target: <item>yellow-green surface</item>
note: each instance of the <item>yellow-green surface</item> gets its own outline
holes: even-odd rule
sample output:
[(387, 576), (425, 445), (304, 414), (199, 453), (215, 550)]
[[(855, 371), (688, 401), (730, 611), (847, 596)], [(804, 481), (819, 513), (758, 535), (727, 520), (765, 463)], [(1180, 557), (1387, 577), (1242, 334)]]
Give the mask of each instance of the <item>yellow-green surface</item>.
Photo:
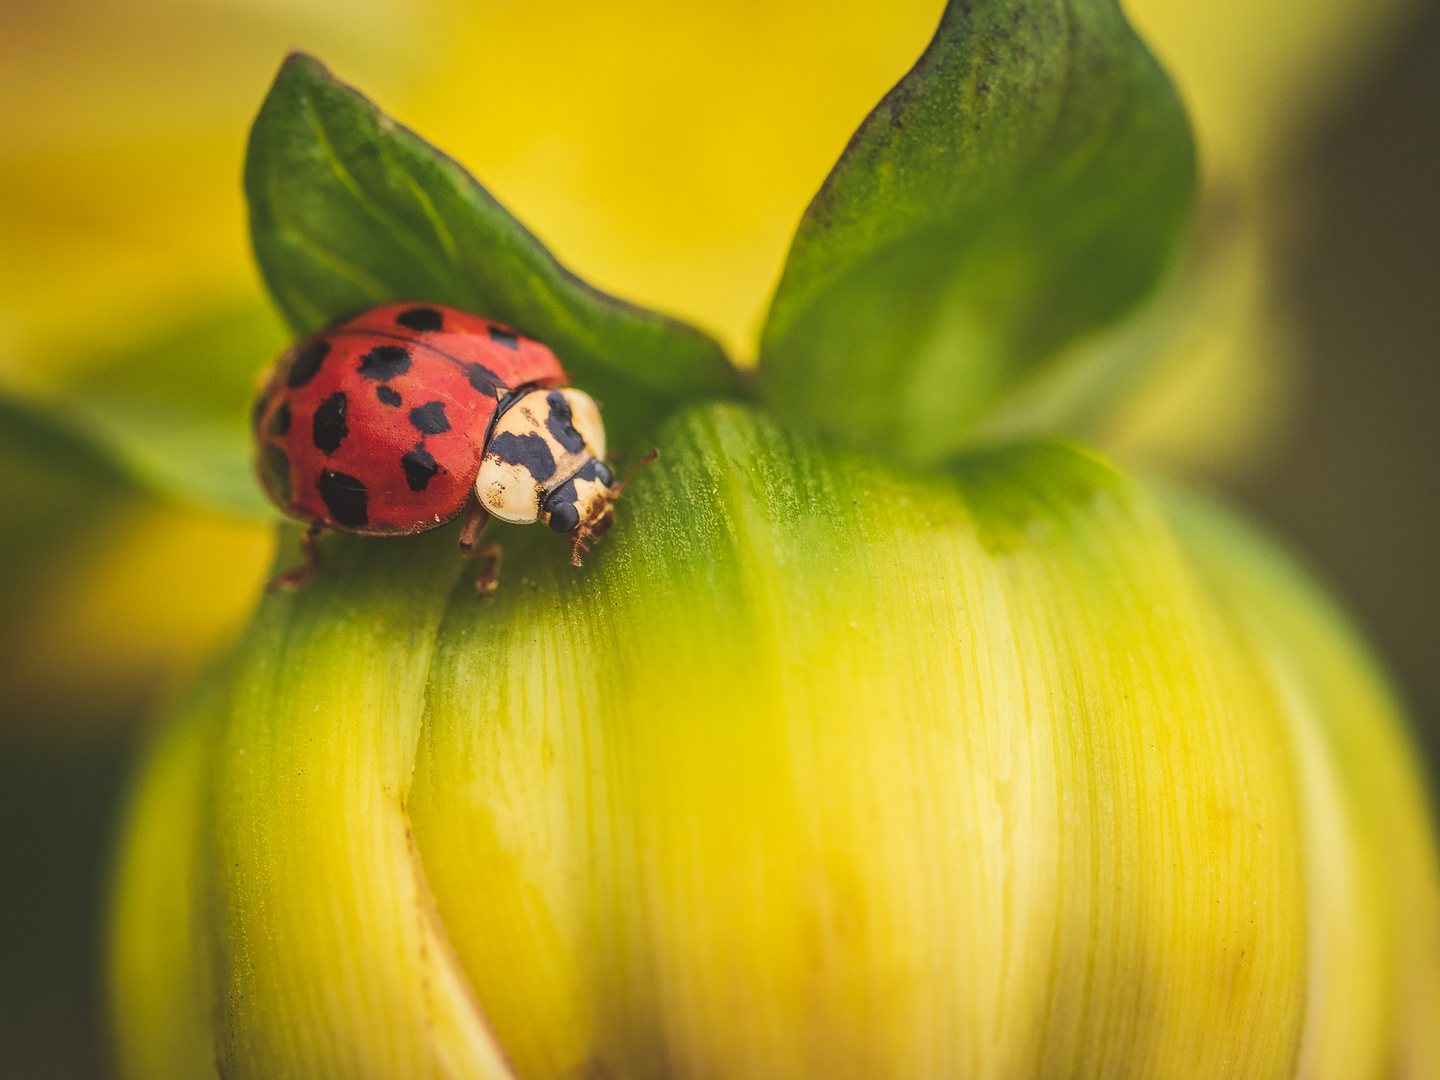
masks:
[[(446, 532), (409, 541), (342, 541), (309, 591), (266, 600), (216, 707), (163, 743), (140, 790), (120, 884), (114, 974), (128, 1077), (193, 1076), (195, 1016), (211, 1016), (224, 1076), (817, 1077), (1337, 1077), (1434, 1075), (1440, 905), (1426, 808), (1392, 706), (1362, 649), (1292, 568), (1204, 506), (1164, 504), (1093, 455), (1046, 443), (972, 459), (954, 475), (899, 474), (861, 455), (806, 442), (735, 406), (683, 413), (662, 432), (660, 457), (621, 503), (620, 523), (582, 571), (567, 565), (562, 537), (511, 530), (501, 590), (480, 602)], [(189, 910), (203, 949), (180, 946)], [(208, 844), (186, 846), (198, 819)]]
[(1304, 1049), (1296, 1075), (1307, 1078), (1426, 1077), (1440, 1075), (1440, 892), (1430, 805), (1401, 712), (1371, 655), (1328, 598), (1263, 538), (1188, 497), (1172, 494), (1167, 498), (1185, 545), (1266, 677), (1286, 716), (1306, 817), (1310, 973)]

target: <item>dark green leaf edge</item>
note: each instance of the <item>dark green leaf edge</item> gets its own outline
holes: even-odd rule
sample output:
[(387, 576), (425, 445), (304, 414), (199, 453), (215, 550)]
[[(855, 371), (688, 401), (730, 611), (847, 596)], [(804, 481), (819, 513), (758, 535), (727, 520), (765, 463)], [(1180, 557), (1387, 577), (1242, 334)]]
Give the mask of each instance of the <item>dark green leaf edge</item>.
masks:
[[(599, 396), (610, 414), (666, 412), (680, 401), (744, 395), (747, 383), (717, 342), (690, 325), (601, 292), (566, 268), (460, 164), (381, 111), (361, 93), (339, 81), (314, 57), (295, 52), (285, 61), (251, 131), (245, 171), (253, 244), (264, 279), (294, 330), (307, 334), (382, 301), (405, 299), (445, 303), (491, 316), (552, 347), (580, 386)], [(627, 426), (641, 418), (625, 416)]]
[(970, 445), (980, 447), (1017, 440), (1036, 432), (1083, 440), (1102, 437), (1107, 424), (1142, 392), (1174, 371), (1189, 355), (1180, 343), (1208, 334), (1215, 316), (1216, 294), (1229, 254), (1241, 240), (1242, 212), (1236, 192), (1222, 186), (1206, 191), (1197, 201), (1192, 220), (1169, 272), (1127, 317), (1083, 337), (1059, 352), (1051, 363), (1017, 381), (998, 397), (986, 417), (975, 425)]
[[(801, 219), (762, 329), (760, 378), (766, 402), (777, 412), (890, 449), (913, 461), (938, 461), (968, 445), (967, 429), (986, 420), (990, 407), (1007, 403), (1020, 382), (1029, 392), (1046, 381), (1045, 367), (1092, 333), (1106, 332), (1147, 301), (1175, 266), (1190, 209), (1196, 160), (1188, 122), (1174, 88), (1112, 0), (952, 0), (922, 57), (861, 124)], [(956, 287), (945, 282), (958, 269), (962, 304), (1000, 314), (999, 329), (1014, 339), (989, 358), (951, 349), (952, 374), (936, 377), (934, 327)], [(1108, 213), (1123, 237), (1094, 228), (1095, 204), (1072, 214), (1065, 201), (1073, 188)], [(1079, 270), (1069, 277), (1023, 279), (1037, 253)], [(1019, 265), (1030, 306), (1005, 317), (1007, 275)], [(972, 113), (975, 133), (985, 124), (1014, 127), (1007, 140), (969, 134)], [(890, 338), (877, 347), (866, 343), (878, 311)], [(1115, 278), (1099, 290), (1081, 288), (1097, 269)], [(1049, 116), (1039, 116), (1042, 91), (1059, 86)], [(1133, 235), (1137, 219), (1154, 226), (1148, 240)], [(1046, 33), (1059, 60), (1043, 64)], [(1108, 185), (1094, 170), (1097, 160), (1115, 174)], [(1028, 410), (1037, 418), (1060, 411), (1041, 404)], [(1058, 237), (1051, 251), (1035, 244), (1048, 233)], [(1135, 159), (1117, 161), (1107, 138)], [(999, 285), (985, 279), (987, 259)], [(924, 142), (927, 122), (937, 137)]]

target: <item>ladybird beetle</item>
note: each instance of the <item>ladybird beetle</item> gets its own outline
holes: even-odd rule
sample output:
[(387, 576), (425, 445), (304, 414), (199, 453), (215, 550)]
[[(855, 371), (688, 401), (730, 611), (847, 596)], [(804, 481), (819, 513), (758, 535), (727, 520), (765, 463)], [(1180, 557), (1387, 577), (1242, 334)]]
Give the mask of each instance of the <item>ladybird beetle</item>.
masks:
[(585, 393), (565, 386), (569, 379), (551, 349), (491, 320), (441, 305), (389, 302), (291, 345), (263, 378), (253, 412), (258, 474), (269, 497), (286, 514), (310, 524), (302, 539), (306, 564), (275, 577), (270, 588), (298, 588), (310, 580), (319, 567), (318, 537), (329, 530), (372, 536), (406, 535), (439, 527), (466, 511), (459, 547), (468, 558), (486, 561), (476, 586), (483, 595), (497, 584), (501, 549), (478, 541), (490, 516), (515, 524), (541, 521), (572, 538), (572, 563), (614, 524), (611, 505), (629, 481), (617, 485), (605, 462), (606, 438), (597, 405)]

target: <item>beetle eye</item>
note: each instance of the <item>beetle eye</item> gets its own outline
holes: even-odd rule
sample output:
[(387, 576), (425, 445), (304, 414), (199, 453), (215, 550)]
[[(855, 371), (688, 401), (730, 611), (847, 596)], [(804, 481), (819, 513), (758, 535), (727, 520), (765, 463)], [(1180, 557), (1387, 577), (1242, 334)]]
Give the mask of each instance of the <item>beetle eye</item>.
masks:
[(595, 476), (599, 483), (607, 487), (613, 486), (613, 475), (611, 471), (605, 463), (597, 459), (595, 462)]
[(552, 530), (562, 533), (569, 533), (579, 524), (580, 514), (573, 502), (556, 499), (552, 499), (546, 508), (549, 515), (549, 526)]

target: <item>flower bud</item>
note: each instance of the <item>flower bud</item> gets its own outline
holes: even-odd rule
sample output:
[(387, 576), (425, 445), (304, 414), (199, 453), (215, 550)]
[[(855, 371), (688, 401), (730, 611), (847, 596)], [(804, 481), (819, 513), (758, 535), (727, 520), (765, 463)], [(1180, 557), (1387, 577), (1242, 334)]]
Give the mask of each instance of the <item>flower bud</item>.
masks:
[(233, 664), (172, 721), (137, 789), (118, 881), (111, 983), (125, 1075), (260, 1077), (989, 1077), (1084, 1076), (1245, 1077), (1426, 1075), (1440, 1067), (1431, 1018), (1440, 1002), (1440, 890), (1423, 796), (1385, 686), (1343, 624), (1283, 560), (1209, 507), (1153, 494), (1092, 454), (1043, 442), (972, 456), (954, 472), (913, 473), (802, 438), (737, 406), (685, 411), (661, 431), (661, 458), (626, 491), (615, 528), (579, 572), (544, 530), (508, 531), (501, 589), (479, 601), (446, 532), (398, 541), (338, 539), (310, 590), (267, 598)]

